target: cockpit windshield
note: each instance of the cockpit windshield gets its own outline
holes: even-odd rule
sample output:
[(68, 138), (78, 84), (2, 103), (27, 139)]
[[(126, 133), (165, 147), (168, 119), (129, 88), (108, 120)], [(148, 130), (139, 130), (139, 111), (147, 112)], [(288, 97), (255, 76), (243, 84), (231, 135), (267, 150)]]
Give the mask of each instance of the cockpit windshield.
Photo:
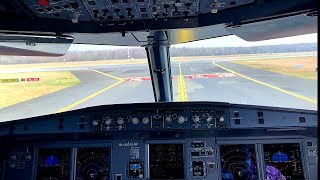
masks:
[[(173, 100), (182, 102), (189, 101), (211, 101), (268, 106), (317, 110), (317, 34), (304, 35), (256, 42), (247, 42), (235, 36), (229, 36), (176, 45), (170, 47)], [(145, 102), (155, 102), (153, 88), (145, 49), (141, 47), (128, 47), (88, 45), (72, 45), (67, 54), (60, 57), (0, 56), (0, 121), (7, 121), (67, 111), (71, 110), (100, 105)]]

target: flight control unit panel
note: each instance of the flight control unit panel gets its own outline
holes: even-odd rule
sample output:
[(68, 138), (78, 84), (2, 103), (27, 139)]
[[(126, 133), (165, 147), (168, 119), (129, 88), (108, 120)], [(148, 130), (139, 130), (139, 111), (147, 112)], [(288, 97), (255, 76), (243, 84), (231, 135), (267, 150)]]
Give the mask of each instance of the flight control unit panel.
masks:
[(65, 179), (83, 180), (168, 179), (182, 180), (187, 179), (203, 180), (207, 179), (234, 180), (258, 180), (262, 179), (275, 180), (290, 180), (317, 179), (318, 154), (317, 149), (317, 111), (311, 111), (225, 104), (221, 103), (158, 103), (127, 105), (115, 105), (96, 107), (16, 121), (8, 122), (0, 124), (0, 139), (1, 143), (0, 156), (0, 174), (2, 179), (67, 180)]

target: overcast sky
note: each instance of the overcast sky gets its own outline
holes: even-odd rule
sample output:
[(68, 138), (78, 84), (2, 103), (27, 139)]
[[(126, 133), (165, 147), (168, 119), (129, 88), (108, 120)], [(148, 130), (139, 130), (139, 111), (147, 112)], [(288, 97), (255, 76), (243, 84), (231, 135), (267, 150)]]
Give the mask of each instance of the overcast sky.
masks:
[[(309, 34), (305, 35), (295, 36), (284, 38), (275, 39), (255, 42), (251, 42), (245, 41), (238, 37), (233, 35), (229, 36), (222, 37), (205, 40), (175, 45), (171, 46), (174, 47), (230, 47), (251, 46), (270, 45), (285, 44), (306, 43), (317, 43), (317, 33), (312, 33), (314, 34)], [(128, 48), (126, 47), (107, 46), (105, 45), (72, 45), (70, 49), (68, 50), (82, 50), (80, 49), (89, 50), (98, 50), (109, 49)]]

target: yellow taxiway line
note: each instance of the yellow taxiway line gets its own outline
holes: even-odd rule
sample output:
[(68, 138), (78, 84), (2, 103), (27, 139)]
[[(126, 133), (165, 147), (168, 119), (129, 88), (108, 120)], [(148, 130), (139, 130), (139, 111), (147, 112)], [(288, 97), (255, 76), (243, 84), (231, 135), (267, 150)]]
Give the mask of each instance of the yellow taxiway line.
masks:
[(234, 71), (224, 67), (213, 62), (211, 63), (227, 71), (232, 73), (249, 80), (262, 85), (266, 86), (275, 90), (277, 90), (283, 93), (296, 97), (300, 99), (302, 99), (309, 102), (317, 104), (317, 100), (312, 99), (295, 93), (291, 92), (275, 86), (258, 80), (251, 78), (242, 74), (238, 73)]
[(115, 83), (109, 86), (108, 86), (105, 88), (90, 95), (78, 101), (63, 108), (57, 111), (56, 113), (59, 113), (64, 112), (78, 105), (91, 99), (108, 90), (120, 84), (125, 81), (124, 79), (116, 77), (112, 75), (95, 70), (91, 70), (97, 73), (99, 73), (112, 78), (117, 80), (119, 81)]
[(188, 101), (188, 97), (187, 95), (185, 83), (183, 74), (182, 73), (181, 63), (179, 63), (179, 71), (178, 86), (178, 100), (182, 102)]

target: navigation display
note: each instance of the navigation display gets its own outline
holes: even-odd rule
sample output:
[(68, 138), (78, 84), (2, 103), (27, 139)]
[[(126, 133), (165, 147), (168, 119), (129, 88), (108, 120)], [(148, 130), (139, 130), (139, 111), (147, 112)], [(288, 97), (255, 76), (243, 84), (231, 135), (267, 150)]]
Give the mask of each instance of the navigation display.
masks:
[(255, 145), (253, 144), (243, 144), (241, 145), (220, 145), (221, 167), (222, 180), (258, 180), (258, 178), (256, 160)]
[(264, 149), (264, 151), (266, 171), (267, 178), (271, 180), (279, 180), (277, 179), (286, 180), (300, 180), (305, 179), (304, 177), (302, 164), (301, 157), (300, 147), (298, 143), (290, 143), (286, 144), (265, 144), (263, 145)]
[(92, 148), (78, 148), (77, 153), (77, 159), (76, 176), (76, 180), (106, 180), (110, 178), (110, 148), (108, 147), (96, 147)]

